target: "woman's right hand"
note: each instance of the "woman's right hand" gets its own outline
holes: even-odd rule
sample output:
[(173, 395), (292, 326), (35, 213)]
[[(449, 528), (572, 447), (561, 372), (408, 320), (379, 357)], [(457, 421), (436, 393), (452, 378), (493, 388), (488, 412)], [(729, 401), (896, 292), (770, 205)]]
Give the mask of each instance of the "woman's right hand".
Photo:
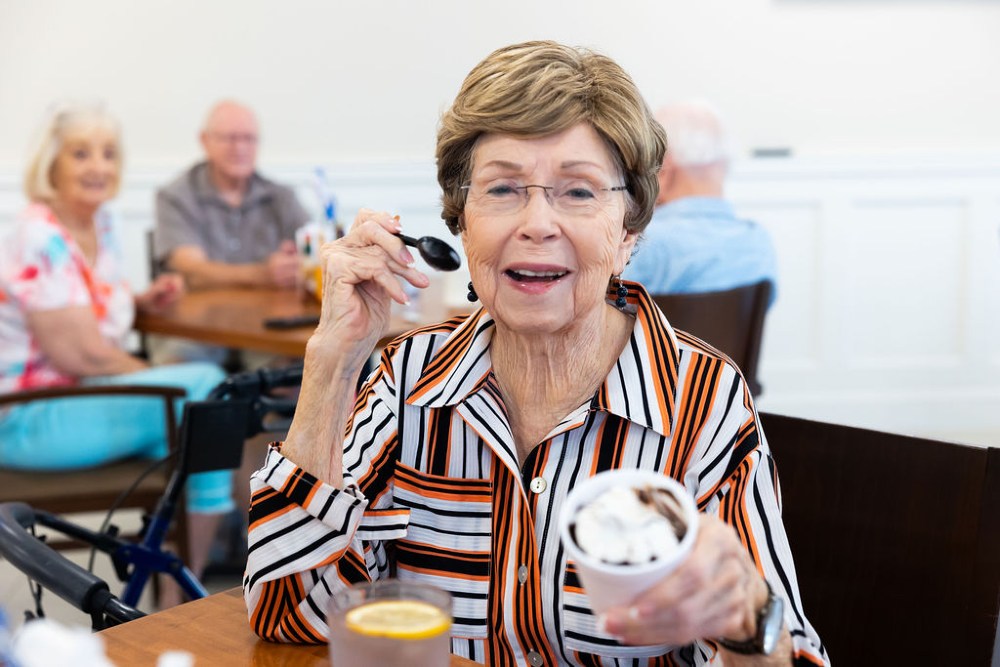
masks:
[(413, 256), (396, 233), (401, 230), (397, 216), (361, 208), (347, 236), (322, 246), (323, 281), (321, 319), (309, 346), (322, 349), (334, 345), (339, 353), (350, 351), (359, 365), (363, 364), (387, 328), (390, 319), (391, 301), (406, 305), (408, 298), (399, 280), (406, 280), (416, 287), (423, 288), (429, 285), (429, 278), (414, 267)]
[(320, 322), (307, 345), (302, 385), (295, 415), (281, 453), (302, 468), (338, 488), (343, 486), (343, 436), (354, 398), (357, 376), (388, 325), (392, 300), (405, 305), (408, 299), (399, 280), (405, 280), (422, 289), (429, 284), (428, 277), (413, 267), (413, 257), (395, 233), (399, 230), (398, 219), (387, 213), (361, 209), (346, 237), (324, 245), (320, 253), (323, 266), (323, 293)]

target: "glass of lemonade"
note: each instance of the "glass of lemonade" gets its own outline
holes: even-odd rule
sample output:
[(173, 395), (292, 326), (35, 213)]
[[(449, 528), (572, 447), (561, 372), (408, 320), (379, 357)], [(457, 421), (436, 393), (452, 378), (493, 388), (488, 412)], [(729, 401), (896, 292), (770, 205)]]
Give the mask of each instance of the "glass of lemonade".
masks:
[(333, 595), (328, 612), (330, 655), (333, 667), (448, 667), (449, 663), (452, 604), (450, 594), (431, 585), (392, 579), (356, 585)]

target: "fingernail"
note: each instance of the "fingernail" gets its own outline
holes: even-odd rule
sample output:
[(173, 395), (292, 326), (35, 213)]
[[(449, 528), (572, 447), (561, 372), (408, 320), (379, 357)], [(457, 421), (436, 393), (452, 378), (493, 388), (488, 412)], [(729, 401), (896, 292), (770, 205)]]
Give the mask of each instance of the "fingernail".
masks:
[(630, 607), (627, 612), (628, 618), (631, 620), (639, 620), (640, 614), (638, 607)]
[(412, 255), (407, 248), (404, 247), (399, 254), (401, 261), (408, 267), (414, 267), (415, 261)]
[(401, 225), (400, 222), (400, 217), (399, 215), (395, 215), (392, 219), (395, 224), (395, 230), (398, 232), (402, 231)]

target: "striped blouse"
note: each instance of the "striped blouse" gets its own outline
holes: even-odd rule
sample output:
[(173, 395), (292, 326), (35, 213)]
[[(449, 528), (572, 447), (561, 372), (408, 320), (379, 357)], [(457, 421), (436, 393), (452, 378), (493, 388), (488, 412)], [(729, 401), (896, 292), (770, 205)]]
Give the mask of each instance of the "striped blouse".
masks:
[(519, 466), (503, 400), (491, 368), (490, 345), (495, 324), (485, 310), (407, 334), (386, 347), (380, 365), (357, 398), (344, 451), (345, 491), (321, 482), (273, 449), (252, 479), (248, 561), (244, 589), (251, 625), (262, 638), (290, 642), (323, 642), (326, 636), (325, 609), (332, 592), (356, 582), (389, 577), (429, 582), (452, 593), (454, 604), (452, 653), (489, 665), (713, 665), (722, 663), (712, 641), (682, 647), (622, 645), (599, 629), (574, 567), (558, 537), (558, 516), (568, 491), (581, 479), (614, 467), (656, 470), (685, 484), (703, 512), (715, 513), (732, 526), (773, 589), (784, 596), (797, 666), (829, 664), (821, 642), (803, 612), (792, 559), (781, 521), (776, 472), (744, 379), (728, 359), (701, 341), (671, 327), (646, 292), (637, 283), (626, 283), (637, 316), (630, 341), (594, 397), (565, 417)]

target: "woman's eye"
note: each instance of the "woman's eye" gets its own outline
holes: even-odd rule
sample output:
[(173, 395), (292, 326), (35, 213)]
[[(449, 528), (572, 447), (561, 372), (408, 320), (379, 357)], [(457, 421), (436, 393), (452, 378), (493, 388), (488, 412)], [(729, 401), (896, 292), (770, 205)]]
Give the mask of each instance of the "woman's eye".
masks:
[(74, 159), (81, 160), (87, 159), (89, 154), (87, 150), (83, 149), (75, 149), (71, 154)]
[(591, 188), (583, 186), (574, 186), (564, 190), (563, 195), (572, 199), (581, 199), (579, 200), (591, 199), (595, 197), (594, 191)]
[(508, 184), (498, 184), (489, 187), (486, 191), (487, 194), (491, 196), (500, 197), (508, 196), (516, 194), (517, 190), (515, 186)]

